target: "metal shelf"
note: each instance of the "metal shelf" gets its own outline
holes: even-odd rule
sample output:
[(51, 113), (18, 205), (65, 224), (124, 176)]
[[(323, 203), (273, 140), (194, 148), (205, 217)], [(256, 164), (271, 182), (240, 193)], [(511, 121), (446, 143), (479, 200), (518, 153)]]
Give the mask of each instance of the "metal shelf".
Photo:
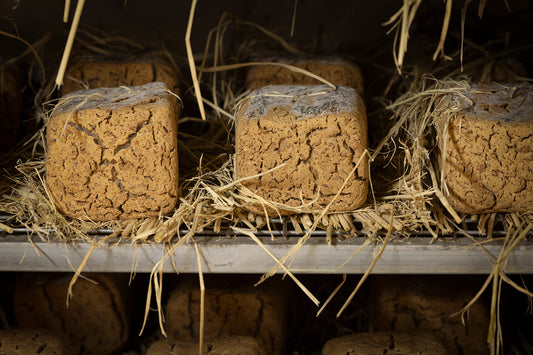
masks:
[[(490, 261), (479, 246), (474, 246), (473, 241), (467, 238), (443, 237), (430, 244), (431, 238), (418, 236), (407, 238), (398, 238), (389, 242), (372, 272), (384, 274), (487, 274), (492, 268)], [(0, 271), (73, 271), (81, 262), (91, 247), (90, 243), (67, 243), (55, 241), (41, 241), (34, 237), (31, 244), (27, 235), (6, 235), (0, 238)], [(359, 254), (349, 260), (352, 255), (365, 241), (365, 237), (345, 238), (334, 238), (332, 245), (328, 245), (323, 236), (312, 236), (302, 247), (288, 266), (293, 273), (320, 274), (365, 273), (381, 244), (364, 248)], [(207, 273), (266, 273), (277, 263), (251, 238), (241, 235), (213, 236), (200, 235), (194, 238), (198, 244), (202, 260), (202, 272)], [(94, 249), (84, 269), (87, 272), (150, 272), (166, 251), (162, 244), (150, 243), (134, 246), (124, 242), (111, 241)], [(167, 259), (162, 266), (162, 272), (175, 272), (174, 265), (180, 273), (198, 273), (196, 252), (193, 243), (181, 245), (175, 249), (171, 260)], [(520, 273), (533, 274), (533, 241), (524, 241), (513, 250), (505, 268), (505, 273)], [(297, 236), (281, 237), (257, 236), (270, 252), (278, 258), (282, 258), (298, 240)], [(502, 242), (492, 241), (484, 244), (485, 251), (494, 258), (500, 253)]]

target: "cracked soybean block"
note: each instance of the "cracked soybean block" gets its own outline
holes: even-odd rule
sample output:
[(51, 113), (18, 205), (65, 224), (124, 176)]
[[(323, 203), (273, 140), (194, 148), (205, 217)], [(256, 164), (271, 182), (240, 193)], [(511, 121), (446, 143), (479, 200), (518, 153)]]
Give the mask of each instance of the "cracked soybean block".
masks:
[[(259, 343), (255, 338), (244, 336), (230, 336), (217, 338), (212, 341), (203, 344), (202, 354), (217, 355), (265, 355), (267, 354)], [(198, 353), (199, 343), (185, 342), (179, 342), (167, 340), (161, 340), (152, 344), (147, 351), (147, 355), (197, 355)]]
[(164, 82), (174, 93), (179, 94), (179, 85), (177, 73), (170, 63), (163, 57), (154, 55), (147, 55), (139, 57), (86, 57), (78, 58), (68, 69), (65, 75), (64, 84), (61, 91), (63, 95), (82, 89), (91, 89), (104, 87), (135, 86), (143, 85), (152, 82)]
[(23, 91), (25, 83), (24, 76), (21, 69), (16, 64), (7, 65), (0, 59), (0, 148), (3, 152), (11, 149), (16, 144), (19, 137), (21, 122), (21, 117), (23, 109)]
[[(342, 58), (334, 57), (296, 58), (271, 57), (261, 59), (260, 62), (285, 64), (306, 70), (336, 85), (352, 87), (359, 95), (363, 96), (364, 88), (363, 77), (360, 68), (355, 64)], [(273, 85), (301, 85), (324, 84), (308, 75), (302, 73), (298, 73), (278, 65), (258, 65), (251, 67), (248, 71), (246, 79), (246, 85), (249, 90), (255, 90), (262, 87)]]
[(128, 343), (130, 332), (130, 302), (128, 290), (128, 277), (123, 275), (105, 274), (87, 274), (87, 279), (79, 278), (74, 284), (69, 306), (66, 305), (67, 291), (73, 274), (39, 273), (19, 275), (15, 287), (13, 297), (13, 311), (16, 324), (21, 328), (42, 328), (61, 336), (67, 354), (111, 354), (116, 353)]
[(75, 92), (63, 98), (55, 109), (47, 127), (46, 181), (51, 195), (59, 210), (70, 217), (99, 221), (106, 220), (142, 218), (171, 212), (177, 203), (178, 187), (177, 119), (175, 99), (167, 90), (163, 83), (151, 83), (142, 86), (113, 88), (104, 88)]
[[(243, 284), (242, 277), (234, 278), (225, 277), (224, 281), (216, 280), (207, 280), (205, 294), (205, 308), (204, 341), (209, 342), (221, 337), (236, 336), (255, 337), (267, 354), (285, 354), (288, 313), (289, 295), (288, 290), (282, 282), (272, 282), (266, 288), (262, 285), (255, 287), (251, 284)], [(180, 283), (173, 291), (167, 303), (165, 316), (166, 322), (166, 332), (170, 340), (190, 343), (198, 341), (198, 335), (200, 316), (200, 292), (196, 279), (189, 279)]]
[[(246, 178), (242, 183), (252, 194), (275, 204), (282, 214), (291, 214), (291, 207), (303, 212), (320, 211), (332, 202), (329, 212), (342, 212), (355, 210), (366, 201), (369, 177), (367, 156), (364, 152), (367, 148), (367, 126), (365, 106), (361, 98), (353, 89), (341, 86), (336, 89), (321, 85), (303, 86), (289, 86), (281, 85), (262, 88), (253, 92), (243, 102), (236, 115), (236, 178)], [(244, 206), (253, 212), (263, 213), (263, 207), (259, 202)], [(259, 174), (258, 178), (247, 178)], [(271, 213), (270, 207), (266, 212)]]
[(421, 333), (383, 332), (377, 332), (375, 333), (356, 333), (335, 338), (328, 341), (323, 348), (322, 355), (339, 355), (347, 354), (370, 355), (395, 354), (412, 355), (427, 355), (448, 354), (442, 344), (430, 334)]
[(483, 285), (475, 277), (459, 276), (401, 276), (375, 275), (369, 282), (368, 294), (372, 295), (368, 304), (368, 311), (374, 330), (380, 332), (388, 331), (401, 332), (427, 332), (433, 334), (444, 346), (450, 354), (488, 354), (487, 336), (490, 316), (490, 308), (484, 298), (480, 298), (472, 306), (465, 316), (463, 325), (460, 316), (449, 317), (453, 314), (461, 310), (476, 294)]
[(0, 354), (5, 355), (30, 355), (34, 354), (45, 355), (61, 355), (66, 354), (63, 344), (62, 339), (52, 332), (42, 329), (11, 329), (9, 330), (0, 330)]
[[(474, 214), (500, 212), (531, 212), (533, 208), (533, 85), (529, 84), (515, 85), (505, 84), (474, 84), (464, 92), (449, 95), (436, 107), (435, 116), (440, 153), (439, 162), (446, 187), (444, 190), (449, 203), (459, 212)], [(446, 112), (449, 107), (460, 108), (457, 112), (450, 114)]]

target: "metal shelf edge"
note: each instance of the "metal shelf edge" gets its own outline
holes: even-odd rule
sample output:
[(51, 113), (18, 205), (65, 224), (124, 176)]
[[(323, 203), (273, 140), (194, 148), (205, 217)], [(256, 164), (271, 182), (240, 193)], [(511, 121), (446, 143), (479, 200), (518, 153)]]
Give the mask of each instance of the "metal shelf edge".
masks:
[[(412, 237), (393, 240), (389, 243), (372, 271), (379, 274), (487, 274), (491, 272), (492, 265), (482, 249), (467, 238), (440, 238), (430, 244), (430, 238)], [(156, 270), (155, 265), (170, 251), (160, 243), (144, 243), (136, 246), (123, 242), (111, 242), (94, 249), (84, 268), (84, 272), (132, 272), (145, 273), (157, 270), (164, 272), (198, 273), (197, 256), (194, 245), (190, 243), (181, 245), (172, 251)], [(91, 243), (44, 242), (35, 240), (31, 244), (26, 236), (8, 236), (0, 238), (0, 271), (75, 271), (91, 248)], [(364, 242), (366, 238), (353, 238), (337, 241), (329, 246), (322, 237), (312, 237), (303, 245), (295, 256), (286, 265), (293, 273), (308, 274), (362, 274), (368, 269), (381, 244), (364, 248), (356, 256), (352, 256)], [(203, 273), (265, 273), (276, 265), (276, 261), (251, 239), (243, 236), (237, 236), (232, 238), (195, 237), (199, 247)], [(505, 273), (516, 273), (533, 274), (533, 242), (527, 241), (517, 246), (510, 256), (505, 268)], [(298, 241), (297, 237), (271, 239), (270, 237), (259, 237), (265, 248), (279, 259), (284, 257)], [(500, 252), (503, 243), (494, 241), (484, 244), (485, 251), (494, 259)]]

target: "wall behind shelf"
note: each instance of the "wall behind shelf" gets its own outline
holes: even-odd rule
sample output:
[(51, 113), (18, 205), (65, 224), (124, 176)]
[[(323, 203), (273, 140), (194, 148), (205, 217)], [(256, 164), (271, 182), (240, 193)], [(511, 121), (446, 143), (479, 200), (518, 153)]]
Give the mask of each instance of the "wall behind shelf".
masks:
[[(387, 27), (382, 26), (399, 8), (402, 3), (395, 0), (349, 1), (301, 0), (297, 2), (294, 36), (290, 36), (295, 1), (283, 0), (268, 1), (226, 0), (222, 1), (200, 0), (197, 6), (192, 38), (193, 48), (196, 54), (203, 51), (208, 31), (216, 26), (222, 14), (228, 12), (274, 31), (292, 43), (309, 52), (347, 53), (364, 59), (380, 48), (386, 48), (388, 64), (392, 65), (392, 48), (393, 34), (386, 35)], [(156, 0), (148, 2), (143, 0), (87, 0), (82, 18), (82, 24), (100, 29), (111, 34), (123, 34), (144, 44), (164, 44), (179, 55), (185, 55), (184, 38), (190, 6), (190, 0)], [(510, 2), (512, 12), (508, 13), (504, 1), (493, 0), (488, 2), (482, 20), (477, 17), (477, 2), (472, 2), (468, 9), (465, 35), (479, 44), (503, 38), (509, 31), (511, 44), (530, 42), (530, 25), (533, 13), (533, 3), (529, 0), (517, 0)], [(0, 3), (0, 29), (12, 33), (18, 32), (21, 37), (32, 43), (51, 30), (58, 35), (58, 49), (63, 44), (70, 25), (62, 22), (64, 0), (30, 1), (5, 0)], [(412, 28), (408, 55), (413, 60), (421, 49), (430, 57), (435, 49), (440, 33), (445, 6), (442, 0), (424, 0), (417, 13)], [(25, 46), (13, 40), (0, 37), (2, 53), (18, 53)], [(460, 13), (463, 4), (455, 2), (450, 27), (450, 33), (460, 33)], [(448, 39), (447, 49), (454, 50), (457, 42), (452, 35)], [(71, 9), (71, 19), (76, 5), (72, 0)]]

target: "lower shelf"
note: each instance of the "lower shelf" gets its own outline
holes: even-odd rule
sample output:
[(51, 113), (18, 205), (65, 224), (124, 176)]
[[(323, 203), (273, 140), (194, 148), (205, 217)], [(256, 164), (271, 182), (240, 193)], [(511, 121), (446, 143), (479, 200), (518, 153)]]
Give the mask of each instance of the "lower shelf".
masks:
[[(498, 256), (504, 243), (500, 240), (488, 241), (484, 237), (475, 240), (484, 242), (483, 249), (471, 239), (441, 237), (431, 244), (431, 238), (423, 237), (391, 239), (371, 272), (381, 274), (487, 274), (492, 270), (492, 264)], [(293, 236), (273, 239), (263, 236), (257, 237), (264, 247), (246, 236), (213, 237), (200, 236), (195, 238), (201, 257), (203, 273), (266, 273), (277, 264), (274, 258), (283, 258), (296, 244), (300, 238)], [(323, 237), (312, 236), (286, 264), (291, 272), (303, 274), (362, 274), (368, 269), (383, 243), (369, 245), (354, 256), (355, 252), (364, 244), (366, 237), (343, 239), (334, 237), (334, 243), (328, 245)], [(44, 242), (34, 238), (31, 243), (26, 235), (7, 235), (0, 238), (0, 271), (73, 271), (79, 266), (91, 248), (91, 243)], [(161, 244), (149, 243), (134, 246), (125, 242), (107, 241), (93, 250), (84, 268), (84, 272), (132, 272), (143, 273), (150, 272), (169, 250)], [(193, 243), (184, 243), (173, 250), (171, 255), (161, 263), (161, 271), (166, 272), (198, 273), (197, 253)], [(505, 273), (533, 274), (533, 241), (529, 240), (521, 243), (512, 251), (505, 266)], [(284, 273), (284, 269), (279, 269), (278, 273)]]

